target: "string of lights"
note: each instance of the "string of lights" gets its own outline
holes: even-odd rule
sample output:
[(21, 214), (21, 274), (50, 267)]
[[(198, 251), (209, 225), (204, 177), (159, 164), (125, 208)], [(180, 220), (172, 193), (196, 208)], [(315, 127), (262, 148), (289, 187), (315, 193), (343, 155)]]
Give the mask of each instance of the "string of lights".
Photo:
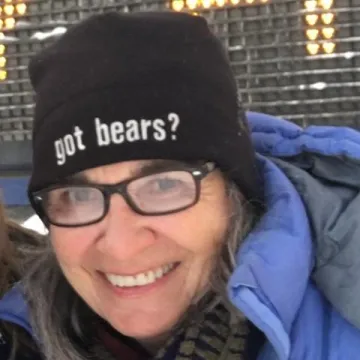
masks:
[(241, 99), (245, 109), (283, 116), (301, 125), (321, 123), (360, 127), (360, 93), (360, 32), (358, 24), (360, 17), (360, 4), (358, 0), (140, 0), (21, 0), (0, 0), (0, 141), (20, 141), (31, 138), (32, 122), (34, 111), (34, 95), (28, 79), (27, 68), (29, 60), (36, 52), (50, 44), (76, 22), (93, 14), (108, 11), (130, 12), (168, 10), (187, 12), (204, 17), (227, 49), (237, 82)]
[(331, 54), (335, 52), (336, 44), (334, 40), (336, 32), (335, 25), (335, 15), (333, 11), (334, 0), (305, 0), (304, 5), (305, 9), (306, 37), (308, 41), (306, 45), (307, 52), (311, 55), (316, 55), (320, 53)]
[(171, 8), (175, 11), (181, 11), (188, 10), (192, 11), (205, 9), (216, 8), (221, 8), (227, 5), (237, 6), (241, 6), (261, 4), (265, 4), (271, 0), (173, 0), (171, 3)]
[(6, 53), (7, 47), (3, 42), (5, 38), (5, 33), (10, 30), (14, 29), (16, 23), (16, 19), (22, 16), (26, 13), (27, 7), (24, 2), (15, 2), (15, 0), (5, 0), (0, 9), (0, 81), (3, 81), (7, 79), (7, 71), (6, 66), (7, 62)]

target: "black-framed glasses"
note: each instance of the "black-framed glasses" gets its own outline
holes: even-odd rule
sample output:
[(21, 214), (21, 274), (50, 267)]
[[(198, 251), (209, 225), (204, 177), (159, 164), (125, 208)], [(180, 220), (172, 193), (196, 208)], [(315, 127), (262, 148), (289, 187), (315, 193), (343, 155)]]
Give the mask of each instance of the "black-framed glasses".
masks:
[(36, 211), (45, 222), (51, 224), (62, 227), (77, 227), (89, 225), (99, 222), (106, 216), (109, 210), (111, 196), (115, 194), (121, 195), (132, 210), (141, 215), (152, 216), (165, 215), (181, 211), (195, 205), (199, 199), (202, 179), (215, 169), (215, 164), (207, 163), (197, 167), (183, 167), (159, 172), (148, 175), (131, 178), (114, 185), (81, 184), (57, 185), (35, 192), (31, 196)]

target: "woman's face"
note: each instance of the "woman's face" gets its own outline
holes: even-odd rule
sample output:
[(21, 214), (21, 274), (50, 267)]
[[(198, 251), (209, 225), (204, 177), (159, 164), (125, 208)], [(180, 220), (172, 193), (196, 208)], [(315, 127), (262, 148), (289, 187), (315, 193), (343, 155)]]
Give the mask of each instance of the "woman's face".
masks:
[[(200, 201), (194, 206), (184, 211), (163, 216), (143, 216), (136, 213), (129, 207), (120, 195), (112, 195), (109, 212), (101, 222), (91, 225), (75, 228), (51, 227), (50, 231), (52, 242), (57, 258), (66, 277), (76, 291), (93, 310), (121, 333), (141, 341), (148, 341), (168, 333), (184, 313), (191, 303), (193, 298), (202, 291), (207, 284), (215, 257), (225, 236), (229, 221), (230, 205), (226, 195), (225, 182), (219, 171), (213, 171), (201, 181)], [(148, 166), (151, 160), (124, 162), (88, 170), (81, 174), (91, 183), (114, 184), (139, 174), (144, 166)], [(145, 285), (139, 285), (139, 278)], [(150, 278), (153, 282), (146, 284)]]

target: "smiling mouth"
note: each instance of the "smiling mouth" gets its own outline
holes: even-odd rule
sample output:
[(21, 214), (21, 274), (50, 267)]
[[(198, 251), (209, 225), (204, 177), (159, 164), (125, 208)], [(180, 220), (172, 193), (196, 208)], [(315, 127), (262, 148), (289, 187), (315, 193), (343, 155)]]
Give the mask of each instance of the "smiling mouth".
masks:
[(135, 276), (126, 276), (111, 274), (106, 273), (104, 274), (106, 278), (112, 285), (120, 288), (124, 288), (139, 287), (148, 285), (154, 283), (158, 280), (162, 278), (174, 270), (180, 263), (171, 263), (162, 266), (156, 269), (134, 275)]

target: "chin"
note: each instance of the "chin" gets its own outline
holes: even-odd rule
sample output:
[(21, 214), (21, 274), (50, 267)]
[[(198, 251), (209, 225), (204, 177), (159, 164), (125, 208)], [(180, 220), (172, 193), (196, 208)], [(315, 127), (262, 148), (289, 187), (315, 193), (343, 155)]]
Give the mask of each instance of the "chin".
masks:
[(119, 319), (115, 322), (110, 321), (110, 323), (117, 331), (126, 336), (140, 340), (143, 339), (148, 339), (160, 337), (171, 332), (173, 328), (177, 325), (180, 317), (166, 317), (157, 315), (155, 316), (147, 316), (144, 314), (137, 316), (132, 316), (130, 320), (129, 317), (126, 321), (122, 321)]

